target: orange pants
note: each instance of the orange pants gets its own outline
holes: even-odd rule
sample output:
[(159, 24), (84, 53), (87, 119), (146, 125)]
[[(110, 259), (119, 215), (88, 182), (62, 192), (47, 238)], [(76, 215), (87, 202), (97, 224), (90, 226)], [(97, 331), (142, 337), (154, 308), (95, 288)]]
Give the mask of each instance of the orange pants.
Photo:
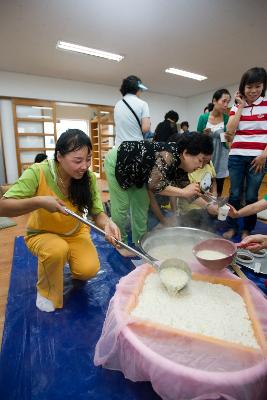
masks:
[(97, 271), (99, 270), (100, 264), (96, 249), (91, 239), (88, 227), (83, 226), (76, 234), (69, 236), (65, 236), (52, 233), (44, 233), (33, 236), (26, 236), (25, 240), (27, 246), (32, 253), (38, 257), (38, 276), (37, 289), (40, 294), (53, 302), (55, 308), (63, 308), (63, 269), (66, 262), (69, 263), (73, 279), (86, 280), (96, 275)]

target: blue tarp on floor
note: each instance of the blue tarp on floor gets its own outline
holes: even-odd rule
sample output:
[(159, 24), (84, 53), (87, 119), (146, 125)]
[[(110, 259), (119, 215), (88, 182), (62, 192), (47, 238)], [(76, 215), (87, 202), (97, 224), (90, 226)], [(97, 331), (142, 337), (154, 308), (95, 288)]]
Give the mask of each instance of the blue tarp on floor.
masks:
[(94, 278), (81, 287), (73, 289), (65, 296), (63, 309), (51, 314), (40, 312), (35, 308), (37, 259), (27, 250), (22, 237), (18, 237), (15, 242), (14, 254), (6, 317), (0, 362), (0, 400), (61, 400), (75, 399), (83, 400), (88, 399), (101, 400), (105, 399), (114, 400), (120, 399), (135, 400), (160, 399), (153, 390), (150, 383), (134, 383), (125, 379), (121, 373), (94, 367), (93, 360), (95, 345), (100, 335), (109, 301), (115, 291), (115, 287), (120, 277), (127, 274), (133, 267), (131, 262), (122, 258), (103, 238), (93, 232), (92, 236), (101, 258), (101, 272)]
[[(15, 242), (14, 254), (5, 324), (0, 362), (0, 400), (63, 400), (74, 399), (83, 400), (88, 399), (101, 400), (105, 399), (114, 400), (121, 399), (126, 400), (154, 400), (159, 399), (149, 383), (134, 383), (125, 379), (121, 373), (94, 367), (93, 360), (95, 345), (100, 335), (109, 301), (113, 294), (118, 280), (132, 270), (133, 266), (130, 260), (123, 259), (104, 239), (94, 232), (91, 233), (100, 255), (101, 263), (101, 270), (99, 274), (83, 286), (72, 290), (65, 296), (63, 309), (50, 314), (37, 311), (35, 305), (36, 293), (37, 259), (27, 250), (22, 237), (18, 237)], [(256, 276), (253, 272), (245, 271), (263, 290), (266, 276)], [(267, 233), (267, 225), (258, 222), (255, 233)]]

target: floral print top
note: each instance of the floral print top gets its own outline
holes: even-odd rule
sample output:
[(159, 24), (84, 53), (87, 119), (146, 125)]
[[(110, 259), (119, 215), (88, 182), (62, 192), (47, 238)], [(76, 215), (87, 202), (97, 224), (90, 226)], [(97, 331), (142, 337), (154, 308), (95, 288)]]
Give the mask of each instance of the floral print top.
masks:
[(137, 188), (141, 188), (145, 183), (150, 191), (157, 193), (163, 191), (166, 187), (170, 185), (183, 188), (189, 184), (188, 174), (183, 170), (179, 166), (181, 162), (179, 151), (179, 145), (174, 142), (169, 143), (140, 141), (125, 141), (118, 147), (117, 160), (115, 171), (115, 175), (118, 182), (121, 187), (126, 190), (135, 185)]

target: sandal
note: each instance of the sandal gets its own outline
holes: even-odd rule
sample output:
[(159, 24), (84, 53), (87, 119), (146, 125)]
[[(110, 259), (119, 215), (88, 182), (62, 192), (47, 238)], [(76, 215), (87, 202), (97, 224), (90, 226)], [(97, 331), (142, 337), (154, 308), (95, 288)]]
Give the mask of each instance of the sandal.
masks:
[(246, 237), (250, 235), (250, 232), (247, 230), (243, 230), (241, 236), (241, 240), (245, 239)]
[(236, 233), (234, 229), (230, 228), (232, 229), (230, 229), (227, 231), (223, 233), (223, 237), (228, 240), (230, 240), (234, 237)]

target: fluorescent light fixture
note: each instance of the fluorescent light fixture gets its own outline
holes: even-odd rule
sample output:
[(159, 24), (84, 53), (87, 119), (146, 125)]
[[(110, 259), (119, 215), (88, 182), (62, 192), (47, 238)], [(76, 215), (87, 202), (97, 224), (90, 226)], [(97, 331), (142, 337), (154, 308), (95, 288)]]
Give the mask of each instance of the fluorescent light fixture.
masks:
[(52, 110), (53, 108), (53, 107), (39, 106), (32, 106), (33, 109), (43, 109)]
[(208, 77), (197, 74), (182, 70), (174, 68), (169, 68), (164, 71), (167, 73), (169, 73), (185, 77), (193, 79), (200, 81), (207, 79), (207, 78)]
[(39, 119), (52, 119), (52, 117), (48, 116), (41, 115), (37, 116), (39, 115), (30, 115), (26, 118)]
[(119, 62), (125, 57), (123, 56), (112, 53), (107, 52), (100, 50), (94, 49), (79, 45), (62, 41), (58, 41), (57, 44), (56, 48), (68, 51), (76, 52), (84, 54), (98, 57)]
[(57, 106), (75, 107), (79, 107), (88, 108), (89, 106), (85, 104), (73, 103), (57, 102), (56, 105)]

